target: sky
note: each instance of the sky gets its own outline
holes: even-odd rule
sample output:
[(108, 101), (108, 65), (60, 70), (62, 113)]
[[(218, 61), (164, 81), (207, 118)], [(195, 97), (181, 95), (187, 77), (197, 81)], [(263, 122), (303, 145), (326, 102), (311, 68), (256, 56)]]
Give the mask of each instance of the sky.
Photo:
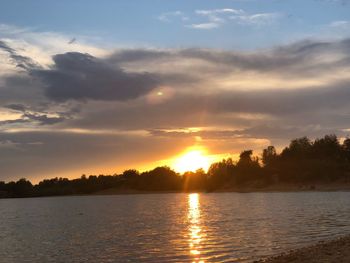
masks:
[(253, 149), (258, 156), (264, 147), (275, 145), (279, 151), (293, 138), (307, 136), (313, 139), (333, 132), (342, 139), (350, 134), (350, 1), (344, 0), (162, 0), (114, 1), (64, 0), (58, 1), (38, 0), (34, 1), (0, 0), (0, 180), (9, 181), (25, 177), (35, 182), (44, 178), (59, 177), (77, 178), (82, 174), (108, 174), (119, 173), (128, 168), (143, 170), (166, 164), (171, 166), (176, 158), (194, 149), (202, 151), (212, 161), (229, 157), (236, 159), (242, 149)]

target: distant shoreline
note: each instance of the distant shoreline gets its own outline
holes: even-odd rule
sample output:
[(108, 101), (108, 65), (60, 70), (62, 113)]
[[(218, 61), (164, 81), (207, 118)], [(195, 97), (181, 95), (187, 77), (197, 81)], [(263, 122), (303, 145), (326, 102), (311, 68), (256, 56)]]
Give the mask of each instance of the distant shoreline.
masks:
[(232, 192), (237, 193), (263, 193), (286, 192), (329, 192), (346, 191), (350, 191), (350, 184), (337, 184), (303, 185), (290, 185), (286, 184), (284, 185), (280, 184), (267, 186), (262, 188), (250, 187), (231, 188), (225, 189), (219, 189), (212, 191), (206, 191), (202, 190), (194, 191), (196, 190), (190, 191), (145, 191), (130, 189), (124, 189), (112, 188), (98, 191), (90, 195), (112, 195), (135, 194), (152, 194), (179, 193), (228, 193)]
[(0, 192), (0, 199), (25, 198), (55, 197), (66, 196), (91, 196), (114, 195), (123, 195), (146, 194), (160, 194), (183, 193), (187, 194), (192, 193), (277, 193), (300, 192), (350, 192), (350, 183), (338, 183), (324, 184), (274, 184), (263, 187), (245, 186), (243, 187), (216, 189), (212, 191), (207, 191), (203, 189), (193, 190), (140, 190), (124, 188), (110, 188), (90, 193), (54, 195), (29, 196), (17, 197), (11, 197), (1, 196)]
[(298, 249), (291, 250), (287, 252), (282, 253), (278, 255), (259, 260), (253, 262), (256, 263), (314, 263), (329, 262), (346, 263), (350, 262), (350, 234), (342, 237), (335, 239), (327, 241), (321, 241), (313, 245), (308, 246)]

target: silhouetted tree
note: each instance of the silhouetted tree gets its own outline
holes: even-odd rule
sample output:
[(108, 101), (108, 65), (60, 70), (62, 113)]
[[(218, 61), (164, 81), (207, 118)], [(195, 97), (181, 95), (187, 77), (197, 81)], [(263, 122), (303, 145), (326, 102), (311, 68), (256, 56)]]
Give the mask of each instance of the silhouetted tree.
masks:
[(276, 150), (274, 146), (269, 146), (265, 149), (263, 149), (262, 158), (262, 163), (265, 165), (263, 166), (268, 166), (273, 165), (277, 158), (277, 155)]
[(235, 166), (232, 159), (228, 158), (229, 159), (224, 159), (220, 162), (213, 163), (208, 170), (208, 184), (207, 189), (210, 191), (219, 188), (225, 188), (230, 186), (234, 184), (235, 182), (235, 175), (234, 177), (235, 170)]
[(162, 166), (164, 167), (158, 167), (150, 171), (142, 173), (140, 177), (142, 181), (141, 187), (142, 185), (142, 190), (162, 190), (166, 191), (173, 190), (181, 190), (182, 186), (181, 181), (182, 183), (181, 177), (177, 175), (177, 173), (168, 167), (166, 166)]
[(301, 137), (293, 140), (290, 142), (289, 146), (284, 149), (281, 154), (282, 158), (296, 158), (301, 159), (307, 157), (309, 154), (310, 156), (312, 144), (309, 138), (305, 137)]
[(139, 176), (140, 173), (137, 170), (133, 169), (127, 169), (129, 170), (125, 170), (122, 175), (125, 178), (133, 178)]
[(11, 183), (12, 189), (12, 193), (14, 197), (28, 197), (32, 195), (33, 186), (30, 181), (26, 180), (25, 178), (21, 178), (16, 182), (12, 184)]
[(348, 161), (350, 161), (350, 139), (348, 136), (344, 141), (342, 145), (343, 152), (344, 158)]
[(323, 137), (325, 138), (317, 139), (315, 140), (312, 146), (312, 154), (314, 158), (327, 159), (331, 159), (336, 160), (341, 158), (341, 155), (342, 151), (341, 146), (336, 135), (332, 134), (334, 135), (327, 135)]
[(237, 184), (241, 184), (249, 182), (263, 179), (261, 175), (262, 175), (258, 157), (253, 157), (253, 151), (251, 150), (246, 150), (242, 152), (241, 152), (239, 161), (238, 162), (236, 168), (236, 180)]

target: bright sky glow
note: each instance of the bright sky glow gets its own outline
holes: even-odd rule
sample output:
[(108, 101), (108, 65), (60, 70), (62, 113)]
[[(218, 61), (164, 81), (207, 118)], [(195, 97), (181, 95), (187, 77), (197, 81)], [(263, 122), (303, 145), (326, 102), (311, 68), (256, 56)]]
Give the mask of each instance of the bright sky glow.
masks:
[(201, 148), (193, 148), (195, 149), (190, 149), (175, 159), (173, 163), (173, 166), (176, 171), (182, 173), (189, 171), (195, 172), (197, 170), (201, 168), (207, 171), (209, 167), (215, 158), (206, 154), (206, 152)]

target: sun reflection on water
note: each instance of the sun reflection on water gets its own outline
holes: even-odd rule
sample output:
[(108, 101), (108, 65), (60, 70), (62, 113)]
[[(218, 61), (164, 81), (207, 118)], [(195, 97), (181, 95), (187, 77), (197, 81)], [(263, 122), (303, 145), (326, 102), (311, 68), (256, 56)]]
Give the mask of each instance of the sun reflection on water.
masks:
[(189, 194), (188, 199), (188, 203), (189, 207), (188, 211), (189, 227), (189, 240), (190, 254), (193, 258), (193, 259), (192, 263), (204, 263), (205, 261), (201, 258), (201, 254), (200, 250), (201, 246), (201, 242), (203, 238), (203, 234), (200, 222), (200, 211), (199, 194), (195, 193), (191, 194)]

